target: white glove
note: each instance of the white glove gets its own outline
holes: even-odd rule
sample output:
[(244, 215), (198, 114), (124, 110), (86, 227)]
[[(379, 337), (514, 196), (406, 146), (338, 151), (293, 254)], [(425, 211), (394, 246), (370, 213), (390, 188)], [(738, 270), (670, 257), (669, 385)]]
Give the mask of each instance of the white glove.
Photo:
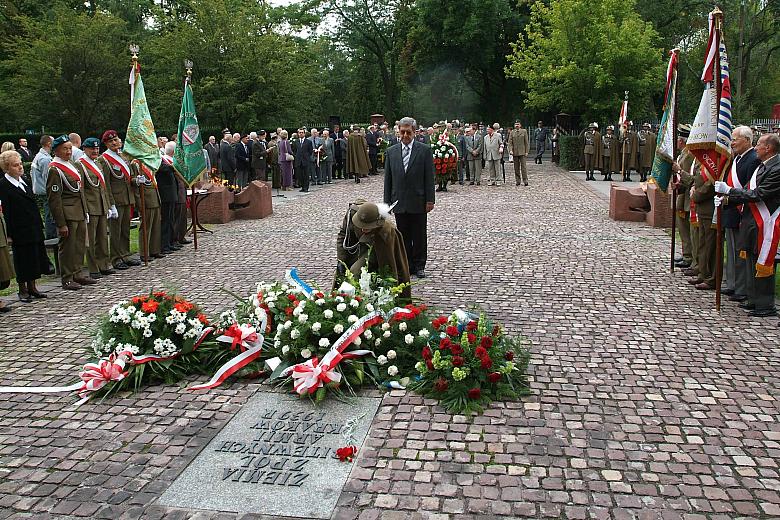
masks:
[(85, 216), (85, 223), (88, 224), (89, 224), (90, 220), (90, 217), (88, 213), (86, 213)]
[(146, 177), (142, 175), (138, 175), (135, 179), (135, 183), (138, 185), (141, 185), (146, 184)]
[(108, 220), (109, 219), (114, 219), (118, 218), (118, 210), (117, 210), (115, 205), (112, 205), (109, 210)]
[(717, 196), (717, 194), (714, 198), (714, 204), (716, 208), (721, 206), (723, 198), (722, 196)]
[(721, 194), (728, 194), (731, 188), (726, 182), (718, 181), (716, 181), (714, 185), (715, 192)]

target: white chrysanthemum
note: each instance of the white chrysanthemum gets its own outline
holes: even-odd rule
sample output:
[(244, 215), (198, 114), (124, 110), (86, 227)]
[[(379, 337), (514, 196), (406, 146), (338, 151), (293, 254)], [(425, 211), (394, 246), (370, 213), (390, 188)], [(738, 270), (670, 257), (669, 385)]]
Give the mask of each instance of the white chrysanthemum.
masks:
[(270, 309), (274, 309), (276, 306), (274, 302), (272, 301), (271, 301), (267, 303), (268, 308)]
[(290, 329), (291, 325), (292, 327), (292, 322), (290, 320), (286, 320), (284, 324), (284, 329)]
[(346, 304), (342, 302), (337, 305), (336, 310), (339, 312), (343, 312), (347, 308)]
[(390, 328), (391, 327), (389, 323), (385, 322), (381, 325), (382, 330), (385, 331), (389, 330)]
[(295, 340), (299, 338), (300, 336), (300, 331), (297, 329), (293, 329), (292, 331), (291, 329), (290, 335), (291, 339)]
[(339, 334), (343, 333), (344, 329), (343, 325), (341, 324), (336, 324), (334, 327), (334, 333)]
[(391, 336), (391, 332), (388, 330), (384, 332), (383, 335), (384, 338), (389, 338)]
[(418, 333), (419, 336), (425, 338), (429, 337), (430, 333), (428, 329), (421, 329)]
[(127, 314), (132, 314), (136, 312), (136, 308), (134, 306), (130, 305), (125, 308), (125, 312), (129, 313)]
[(148, 322), (152, 322), (156, 321), (157, 315), (155, 314), (151, 314), (146, 317), (146, 321)]
[(330, 341), (326, 338), (321, 338), (318, 343), (320, 347), (326, 347), (330, 346)]
[(186, 326), (187, 325), (179, 323), (175, 328), (175, 333), (181, 335), (186, 331)]
[(358, 300), (354, 299), (350, 302), (350, 306), (354, 308), (355, 308), (359, 307), (360, 303)]
[(312, 331), (316, 333), (320, 331), (321, 327), (322, 326), (320, 322), (316, 322), (312, 324)]
[(279, 348), (281, 345), (281, 340), (276, 339), (274, 342), (274, 346), (275, 348)]
[(414, 341), (414, 336), (411, 334), (407, 334), (404, 338), (405, 343), (409, 345), (411, 345)]
[[(306, 359), (310, 358), (312, 355), (310, 349), (306, 348), (302, 350), (301, 351), (301, 356)], [(321, 338), (324, 340), (326, 340), (326, 338)]]
[(400, 322), (398, 327), (400, 331), (405, 331), (407, 330), (407, 326), (406, 322), (402, 322), (404, 321)]
[(353, 343), (355, 346), (359, 346), (362, 344), (362, 340), (361, 340), (360, 336), (358, 336), (354, 339)]
[(323, 313), (324, 317), (327, 319), (332, 319), (333, 317), (333, 311), (329, 309), (326, 309)]
[(298, 316), (302, 313), (302, 308), (300, 307), (296, 307), (293, 311), (293, 316), (297, 317)]
[(301, 313), (298, 317), (298, 321), (301, 323), (305, 323), (308, 319), (308, 315), (307, 314)]
[(395, 350), (389, 350), (387, 353), (387, 358), (392, 360), (393, 358), (394, 360), (397, 356), (397, 354)]
[(369, 303), (366, 306), (366, 310), (369, 312), (373, 312), (375, 309), (373, 305)]
[(365, 338), (365, 339), (369, 340), (373, 338), (373, 334), (370, 329), (367, 329), (363, 334), (363, 335)]
[(358, 317), (355, 315), (350, 315), (347, 320), (349, 324), (350, 323), (354, 323), (358, 321)]
[(343, 302), (344, 300), (345, 299), (341, 296), (336, 296), (335, 299), (336, 302)]
[(281, 349), (282, 354), (285, 355), (289, 352), (290, 348), (289, 345), (283, 345)]
[(277, 326), (277, 331), (279, 331), (283, 330), (284, 326), (284, 324), (282, 323), (278, 323)]
[(388, 367), (387, 372), (389, 376), (396, 376), (398, 373), (398, 368), (394, 365), (392, 365)]
[(319, 306), (321, 306), (325, 304), (325, 300), (321, 298), (318, 298), (314, 303)]
[(382, 338), (376, 338), (375, 342), (375, 346), (379, 346), (380, 345), (382, 340), (380, 339)]
[(383, 365), (387, 364), (388, 360), (387, 356), (381, 355), (377, 357), (377, 362), (379, 365)]

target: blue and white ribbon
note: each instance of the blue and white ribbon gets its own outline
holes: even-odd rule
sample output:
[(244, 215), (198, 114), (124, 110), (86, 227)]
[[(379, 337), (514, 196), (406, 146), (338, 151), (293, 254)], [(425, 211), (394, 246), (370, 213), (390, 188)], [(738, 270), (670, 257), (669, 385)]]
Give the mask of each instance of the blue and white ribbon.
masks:
[(297, 271), (297, 268), (292, 268), (287, 270), (286, 269), (285, 277), (288, 282), (292, 285), (296, 287), (302, 292), (310, 299), (313, 292), (315, 292), (313, 288), (301, 279)]

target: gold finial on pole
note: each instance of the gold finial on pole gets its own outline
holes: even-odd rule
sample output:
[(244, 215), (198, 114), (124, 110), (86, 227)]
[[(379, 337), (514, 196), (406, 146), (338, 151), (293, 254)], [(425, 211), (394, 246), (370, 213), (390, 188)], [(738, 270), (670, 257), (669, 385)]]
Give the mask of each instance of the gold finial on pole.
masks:
[(129, 49), (131, 53), (131, 58), (133, 62), (134, 66), (138, 61), (138, 54), (140, 49), (138, 45), (134, 43), (129, 44)]

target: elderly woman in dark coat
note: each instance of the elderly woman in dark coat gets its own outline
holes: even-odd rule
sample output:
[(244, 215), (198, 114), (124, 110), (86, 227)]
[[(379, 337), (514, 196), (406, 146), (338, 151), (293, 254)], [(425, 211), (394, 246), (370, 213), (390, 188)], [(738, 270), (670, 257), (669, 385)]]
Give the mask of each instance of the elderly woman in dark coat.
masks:
[(15, 151), (7, 151), (0, 154), (0, 168), (5, 174), (0, 180), (0, 199), (2, 203), (8, 235), (13, 253), (13, 258), (19, 290), (19, 300), (29, 301), (33, 298), (44, 298), (47, 296), (36, 289), (36, 281), (43, 273), (48, 271), (48, 259), (44, 243), (43, 225), (37, 203), (31, 187), (26, 184), (22, 178), (24, 172), (20, 154)]

